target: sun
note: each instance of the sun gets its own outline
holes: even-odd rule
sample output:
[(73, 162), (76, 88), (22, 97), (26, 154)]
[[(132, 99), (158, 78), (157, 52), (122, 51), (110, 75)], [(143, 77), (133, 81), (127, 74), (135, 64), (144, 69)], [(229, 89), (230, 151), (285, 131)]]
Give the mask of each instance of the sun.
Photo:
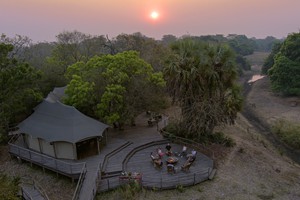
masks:
[(150, 17), (154, 20), (158, 19), (159, 15), (159, 13), (155, 11), (152, 11), (150, 15)]

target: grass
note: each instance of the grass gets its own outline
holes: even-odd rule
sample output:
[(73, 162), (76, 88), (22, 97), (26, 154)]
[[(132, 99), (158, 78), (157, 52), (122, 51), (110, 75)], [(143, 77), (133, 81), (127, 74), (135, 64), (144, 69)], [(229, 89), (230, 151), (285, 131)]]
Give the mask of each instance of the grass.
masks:
[(274, 125), (272, 127), (272, 131), (280, 137), (285, 143), (291, 147), (296, 149), (300, 149), (300, 125), (294, 123), (281, 119), (277, 121), (276, 121)]

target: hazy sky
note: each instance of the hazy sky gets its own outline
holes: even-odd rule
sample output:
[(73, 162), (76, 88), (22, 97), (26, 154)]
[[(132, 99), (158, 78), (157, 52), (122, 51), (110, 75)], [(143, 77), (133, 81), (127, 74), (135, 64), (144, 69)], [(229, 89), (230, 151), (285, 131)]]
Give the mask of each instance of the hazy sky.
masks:
[[(181, 36), (186, 34), (195, 35), (220, 34), (226, 35), (231, 33), (242, 34), (252, 37), (263, 38), (270, 35), (281, 38), (292, 32), (299, 32), (300, 28), (300, 0), (0, 0), (0, 32), (12, 37), (16, 34), (27, 36), (35, 41), (54, 41), (56, 35), (63, 31), (70, 31), (77, 30), (81, 32), (93, 35), (107, 35), (112, 38), (121, 33), (129, 33), (140, 32), (149, 37), (153, 37), (159, 39), (166, 34), (172, 34), (176, 36)], [(159, 15), (158, 19), (154, 20), (149, 17), (152, 10), (158, 11)]]

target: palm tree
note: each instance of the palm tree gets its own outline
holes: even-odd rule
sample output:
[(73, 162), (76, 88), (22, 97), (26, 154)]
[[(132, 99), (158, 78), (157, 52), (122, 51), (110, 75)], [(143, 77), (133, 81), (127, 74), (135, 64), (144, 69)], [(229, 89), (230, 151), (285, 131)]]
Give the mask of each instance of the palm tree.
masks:
[(168, 60), (167, 65), (164, 69), (164, 73), (172, 99), (180, 104), (182, 113), (182, 119), (180, 125), (185, 135), (199, 138), (203, 135), (211, 134), (216, 126), (220, 124), (229, 124), (233, 123), (238, 111), (241, 109), (242, 101), (239, 88), (235, 83), (237, 75), (236, 67), (234, 61), (234, 55), (230, 48), (224, 45), (216, 44), (212, 45), (198, 42), (188, 39), (184, 39), (177, 42), (171, 47), (173, 54)]

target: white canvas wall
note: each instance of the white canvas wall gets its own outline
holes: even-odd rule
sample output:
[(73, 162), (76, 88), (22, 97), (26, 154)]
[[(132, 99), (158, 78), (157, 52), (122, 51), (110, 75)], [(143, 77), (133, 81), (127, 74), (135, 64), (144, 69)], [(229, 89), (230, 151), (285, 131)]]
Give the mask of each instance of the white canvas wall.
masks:
[(56, 154), (57, 158), (70, 159), (76, 159), (76, 149), (73, 148), (73, 144), (65, 142), (55, 142), (55, 146)]
[(48, 142), (47, 142), (44, 140), (40, 139), (41, 148), (42, 152), (43, 153), (50, 156), (55, 157), (54, 149), (54, 145), (52, 145)]

